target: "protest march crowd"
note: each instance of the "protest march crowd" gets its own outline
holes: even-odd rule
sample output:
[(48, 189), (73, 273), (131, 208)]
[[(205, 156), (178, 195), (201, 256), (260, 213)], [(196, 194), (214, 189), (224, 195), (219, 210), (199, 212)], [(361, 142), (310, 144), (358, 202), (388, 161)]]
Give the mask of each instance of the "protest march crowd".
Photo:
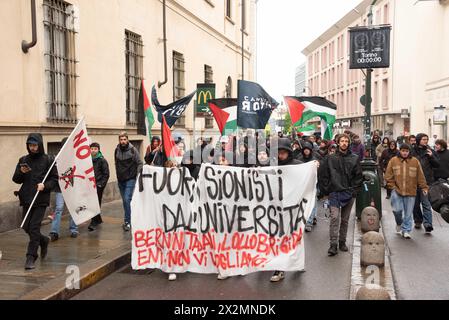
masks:
[[(185, 144), (181, 136), (175, 143), (181, 157), (179, 163), (174, 159), (169, 160), (164, 150), (161, 139), (157, 136), (153, 137), (146, 151), (144, 159), (146, 165), (171, 168), (176, 167), (185, 167), (193, 178), (197, 178), (202, 163), (249, 168), (254, 167), (296, 165), (313, 161), (318, 162), (318, 198), (323, 198), (330, 211), (330, 247), (328, 251), (329, 256), (337, 255), (338, 251), (347, 251), (346, 238), (350, 214), (356, 195), (360, 190), (362, 183), (362, 172), (360, 163), (365, 157), (372, 156), (377, 160), (379, 176), (383, 185), (387, 190), (387, 199), (391, 198), (393, 213), (397, 223), (397, 230), (405, 239), (410, 239), (413, 219), (417, 230), (423, 225), (426, 233), (432, 232), (432, 207), (428, 197), (429, 186), (440, 179), (447, 180), (449, 176), (449, 154), (446, 141), (439, 139), (430, 140), (426, 133), (392, 140), (387, 137), (381, 139), (377, 132), (372, 135), (371, 150), (366, 150), (359, 137), (351, 132), (336, 135), (333, 140), (326, 141), (318, 135), (304, 136), (300, 134), (285, 136), (281, 132), (275, 137), (261, 137), (257, 132), (244, 137), (233, 136), (229, 139), (221, 139), (214, 145), (211, 138), (198, 138), (196, 147), (191, 150), (185, 150)], [(28, 155), (20, 158), (12, 180), (22, 186), (18, 194), (22, 205), (26, 213), (37, 188), (40, 192), (24, 227), (30, 238), (25, 268), (33, 270), (39, 247), (41, 258), (45, 258), (49, 242), (58, 240), (64, 201), (57, 180), (56, 168), (53, 168), (44, 184), (39, 183), (51, 165), (52, 159), (44, 153), (41, 134), (31, 133), (26, 143)], [(118, 183), (123, 202), (124, 214), (123, 231), (131, 231), (131, 201), (137, 177), (143, 165), (138, 152), (128, 139), (126, 132), (119, 134), (119, 143), (115, 151), (115, 166)], [(101, 153), (99, 144), (94, 142), (90, 146), (96, 181), (98, 198), (101, 205), (102, 194), (109, 178), (109, 167), (108, 162)], [(55, 210), (50, 234), (46, 236), (40, 233), (40, 227), (46, 207), (50, 205), (50, 194), (53, 190), (56, 196)], [(305, 232), (311, 232), (316, 222), (316, 204), (305, 226)], [(103, 222), (99, 213), (90, 222), (88, 230), (92, 232)], [(71, 217), (69, 226), (73, 239), (78, 236), (78, 228)], [(276, 270), (270, 281), (278, 281), (284, 278), (284, 272)], [(175, 274), (169, 274), (169, 280), (177, 279)], [(218, 279), (225, 279), (225, 276), (218, 275)]]
[[(293, 166), (313, 162), (317, 177), (316, 194), (311, 212), (305, 222), (304, 232), (312, 232), (317, 222), (317, 201), (322, 200), (329, 216), (329, 257), (348, 250), (346, 240), (351, 211), (357, 195), (362, 190), (363, 180), (361, 161), (368, 157), (377, 162), (379, 179), (387, 192), (387, 199), (391, 200), (393, 215), (397, 225), (396, 230), (403, 238), (410, 240), (413, 224), (416, 230), (423, 227), (426, 233), (433, 232), (432, 209), (439, 210), (445, 220), (449, 221), (449, 195), (436, 208), (432, 194), (432, 185), (440, 195), (439, 186), (449, 178), (449, 154), (446, 141), (422, 133), (395, 139), (389, 136), (382, 137), (378, 130), (371, 133), (370, 149), (366, 150), (359, 136), (349, 131), (335, 135), (327, 140), (318, 134), (305, 135), (294, 130), (285, 136), (280, 132), (275, 136), (266, 135), (264, 130), (251, 131), (223, 136), (219, 139), (199, 138), (192, 150), (187, 150), (183, 136), (174, 140), (164, 128), (162, 137), (153, 136), (142, 161), (139, 151), (130, 143), (127, 132), (121, 132), (118, 137), (119, 142), (114, 153), (115, 172), (124, 210), (123, 231), (128, 232), (132, 230), (132, 198), (144, 166), (172, 168), (185, 168), (193, 179), (198, 179), (202, 164), (211, 164), (222, 167), (253, 168)], [(49, 242), (58, 240), (64, 203), (68, 204), (63, 191), (74, 184), (73, 179), (82, 177), (86, 183), (93, 182), (101, 206), (103, 192), (110, 175), (108, 162), (102, 154), (100, 144), (95, 142), (89, 144), (81, 132), (76, 137), (62, 140), (62, 145), (73, 143), (75, 156), (84, 160), (88, 155), (92, 160), (92, 168), (82, 169), (86, 176), (76, 175), (76, 165), (67, 171), (53, 158), (45, 154), (42, 136), (38, 133), (29, 134), (26, 144), (28, 154), (19, 159), (12, 180), (21, 186), (17, 193), (25, 218), (23, 227), (30, 238), (26, 254), (25, 270), (34, 270), (39, 249), (42, 260), (47, 256)], [(41, 224), (50, 201), (50, 192), (55, 192), (56, 201), (50, 235), (41, 235)], [(91, 218), (88, 227), (89, 232), (94, 232), (103, 223), (98, 206)], [(71, 209), (69, 226), (71, 237), (76, 238), (79, 232), (78, 227), (80, 221), (74, 221)], [(284, 271), (276, 269), (271, 278), (272, 283), (284, 279)], [(169, 280), (176, 280), (176, 274), (169, 272)], [(77, 207), (76, 212), (87, 211), (85, 207)], [(227, 279), (227, 275), (219, 273), (218, 279)]]

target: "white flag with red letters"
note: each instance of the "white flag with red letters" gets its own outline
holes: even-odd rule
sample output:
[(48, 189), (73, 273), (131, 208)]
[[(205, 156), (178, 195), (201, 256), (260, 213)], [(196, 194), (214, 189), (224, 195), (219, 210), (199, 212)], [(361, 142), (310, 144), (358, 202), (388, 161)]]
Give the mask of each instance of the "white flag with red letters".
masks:
[(81, 119), (71, 134), (57, 157), (58, 180), (64, 199), (66, 205), (74, 221), (77, 225), (82, 224), (100, 213), (100, 208), (97, 194), (95, 177), (88, 136), (84, 119)]

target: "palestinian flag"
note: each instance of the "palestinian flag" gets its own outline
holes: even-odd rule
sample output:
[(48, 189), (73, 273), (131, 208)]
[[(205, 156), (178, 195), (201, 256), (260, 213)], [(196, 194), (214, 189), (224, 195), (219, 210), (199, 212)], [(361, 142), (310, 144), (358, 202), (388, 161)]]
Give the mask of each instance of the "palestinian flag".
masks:
[(304, 136), (310, 136), (314, 134), (316, 130), (315, 125), (311, 124), (312, 125), (307, 125), (299, 128), (298, 127), (297, 132), (299, 132), (303, 133)]
[(209, 107), (216, 121), (220, 131), (222, 135), (229, 135), (237, 130), (237, 99), (227, 98), (222, 98), (220, 99), (213, 99), (209, 100)]
[(153, 115), (148, 97), (146, 93), (144, 85), (144, 81), (142, 80), (139, 94), (138, 109), (138, 120), (137, 133), (141, 135), (148, 135), (150, 142), (152, 137), (151, 133), (151, 129), (155, 121)]
[(162, 132), (163, 148), (165, 153), (168, 160), (174, 160), (178, 157), (180, 157), (180, 153), (172, 137), (170, 128), (168, 126), (164, 115), (162, 115), (162, 121), (163, 119), (162, 128)]
[(297, 97), (286, 96), (285, 98), (284, 96), (285, 103), (287, 104), (292, 123), (293, 126), (296, 127), (300, 126), (299, 121), (301, 120), (303, 112), (305, 108), (305, 106), (299, 101)]
[(318, 116), (322, 121), (322, 127), (326, 127), (322, 137), (325, 139), (332, 139), (332, 128), (335, 122), (336, 116), (336, 110), (337, 106), (332, 102), (322, 97), (304, 97), (285, 97), (285, 100), (289, 108), (292, 119), (292, 123), (296, 126), (303, 126), (308, 121)]

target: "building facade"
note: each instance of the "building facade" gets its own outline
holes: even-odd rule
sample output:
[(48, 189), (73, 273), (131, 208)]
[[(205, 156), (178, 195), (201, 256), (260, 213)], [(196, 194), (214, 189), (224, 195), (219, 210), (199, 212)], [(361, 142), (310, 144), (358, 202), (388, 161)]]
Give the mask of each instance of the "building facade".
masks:
[[(120, 131), (126, 130), (132, 143), (139, 149), (142, 157), (149, 142), (146, 137), (137, 135), (137, 108), (140, 83), (143, 79), (149, 96), (152, 86), (156, 86), (160, 103), (165, 105), (194, 91), (198, 83), (216, 83), (216, 97), (236, 97), (238, 79), (253, 80), (255, 71), (255, 36), (256, 0), (118, 0), (36, 0), (36, 44), (25, 53), (21, 46), (22, 41), (30, 42), (32, 38), (31, 0), (6, 0), (0, 2), (0, 35), (3, 41), (0, 53), (0, 109), (2, 116), (0, 120), (0, 147), (4, 156), (0, 165), (2, 171), (0, 187), (0, 232), (16, 226), (20, 221), (18, 202), (13, 193), (19, 186), (12, 182), (11, 178), (19, 157), (26, 153), (25, 141), (29, 132), (39, 132), (43, 135), (46, 152), (57, 153), (62, 138), (69, 135), (78, 120), (84, 115), (91, 141), (99, 142), (105, 158), (109, 161), (111, 172), (110, 182), (105, 194), (105, 200), (118, 198), (113, 156)], [(194, 118), (193, 100), (172, 131), (185, 137), (187, 148), (192, 145), (194, 127), (196, 136), (216, 134), (218, 130), (212, 118)], [(160, 124), (156, 120), (152, 135), (160, 135)], [(164, 23), (166, 32), (164, 39)]]
[[(447, 0), (430, 2), (416, 1), (380, 0), (373, 6), (373, 25), (387, 24), (392, 25), (390, 49), (390, 68), (374, 69), (372, 76), (372, 103), (371, 110), (373, 118), (372, 129), (380, 130), (384, 135), (396, 137), (413, 133), (424, 132), (430, 134), (435, 132), (441, 137), (447, 137), (447, 126), (433, 124), (434, 107), (441, 105), (449, 107), (449, 89), (448, 85), (449, 69), (446, 57), (448, 53), (449, 21), (449, 5)], [(337, 132), (347, 129), (362, 135), (365, 110), (359, 99), (365, 94), (365, 76), (363, 71), (349, 69), (349, 27), (367, 26), (371, 0), (364, 0), (302, 51), (307, 58), (307, 82), (313, 92), (325, 97), (337, 104), (337, 121), (335, 125)]]
[(305, 95), (306, 85), (306, 65), (305, 63), (296, 68), (295, 77), (295, 96), (300, 96)]

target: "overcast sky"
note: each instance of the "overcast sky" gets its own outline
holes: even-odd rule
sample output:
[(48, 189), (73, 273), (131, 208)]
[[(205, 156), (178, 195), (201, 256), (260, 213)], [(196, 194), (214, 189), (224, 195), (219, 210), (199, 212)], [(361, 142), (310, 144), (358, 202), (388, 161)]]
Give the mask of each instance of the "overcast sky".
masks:
[(301, 51), (308, 45), (352, 9), (358, 5), (363, 0), (258, 0), (258, 25), (257, 36), (258, 40), (257, 65), (257, 82), (262, 85), (267, 92), (280, 102), (282, 95), (294, 95), (295, 68), (306, 60)]

